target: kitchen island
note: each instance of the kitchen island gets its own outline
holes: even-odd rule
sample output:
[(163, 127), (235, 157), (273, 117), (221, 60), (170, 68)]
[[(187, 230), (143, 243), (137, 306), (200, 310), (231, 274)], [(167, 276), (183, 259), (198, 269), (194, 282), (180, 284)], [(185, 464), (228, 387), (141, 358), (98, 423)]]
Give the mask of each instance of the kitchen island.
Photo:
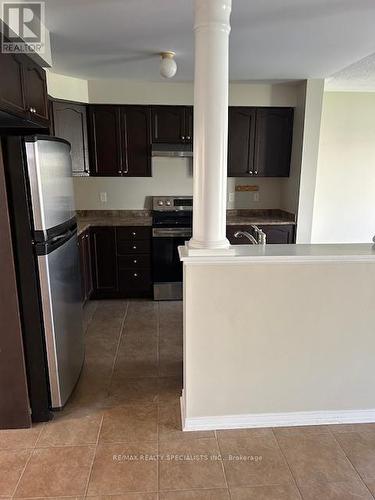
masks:
[(234, 248), (235, 254), (230, 256), (188, 256), (185, 246), (179, 248), (184, 267), (184, 389), (182, 400), (184, 430), (193, 430), (359, 422), (375, 422), (375, 307), (375, 250), (372, 244), (353, 245), (281, 245), (259, 246), (245, 245)]

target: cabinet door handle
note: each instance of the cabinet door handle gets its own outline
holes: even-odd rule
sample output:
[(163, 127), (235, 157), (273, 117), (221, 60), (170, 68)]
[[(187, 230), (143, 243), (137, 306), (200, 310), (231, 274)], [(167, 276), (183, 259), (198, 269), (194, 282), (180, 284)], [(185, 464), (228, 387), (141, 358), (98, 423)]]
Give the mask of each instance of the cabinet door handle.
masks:
[(258, 173), (257, 169), (255, 172), (254, 170), (254, 174), (257, 175)]
[(253, 175), (253, 171), (249, 171), (249, 174), (252, 175)]
[(138, 274), (136, 273), (133, 274), (134, 277), (138, 277)]
[(191, 137), (189, 136), (186, 137), (187, 140), (191, 140)]
[(136, 236), (136, 232), (132, 232), (132, 236)]
[[(129, 173), (128, 155), (127, 151), (126, 150), (125, 163), (125, 168), (124, 173), (127, 174)], [(127, 140), (126, 143), (127, 145)]]
[(118, 170), (118, 173), (121, 174), (122, 174), (122, 170)]
[(137, 259), (134, 259), (133, 262), (135, 264), (137, 264)]
[(133, 247), (134, 250), (138, 248), (137, 247), (135, 244)]
[(185, 139), (185, 136), (181, 136), (181, 138), (184, 142)]

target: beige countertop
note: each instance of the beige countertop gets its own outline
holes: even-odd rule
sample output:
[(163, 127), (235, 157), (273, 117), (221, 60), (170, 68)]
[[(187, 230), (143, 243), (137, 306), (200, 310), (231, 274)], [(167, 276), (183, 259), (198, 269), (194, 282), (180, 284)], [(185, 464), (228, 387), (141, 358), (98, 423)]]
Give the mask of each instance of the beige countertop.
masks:
[(227, 210), (227, 225), (249, 225), (253, 224), (258, 225), (286, 225), (295, 224), (295, 215), (291, 213), (278, 209), (236, 209), (236, 210)]
[(77, 216), (78, 234), (80, 234), (88, 228), (94, 226), (152, 226), (152, 220), (151, 211), (147, 210), (130, 210), (116, 211), (118, 210), (109, 211), (105, 210), (101, 211), (96, 210), (94, 211), (78, 211)]
[[(80, 234), (88, 228), (94, 226), (152, 226), (152, 218), (151, 211), (147, 210), (112, 210), (114, 211), (105, 210), (101, 211), (97, 210), (77, 211), (78, 234)], [(295, 224), (295, 215), (281, 210), (274, 209), (266, 210), (236, 209), (238, 210), (227, 210), (227, 225), (242, 225), (247, 226), (252, 224), (267, 225), (282, 225)]]

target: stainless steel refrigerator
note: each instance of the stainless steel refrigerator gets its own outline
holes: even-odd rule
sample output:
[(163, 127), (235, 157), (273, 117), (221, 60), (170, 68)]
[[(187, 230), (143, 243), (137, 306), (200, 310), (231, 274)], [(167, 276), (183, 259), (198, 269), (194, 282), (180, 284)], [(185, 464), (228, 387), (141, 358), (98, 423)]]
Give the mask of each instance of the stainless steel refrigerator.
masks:
[(19, 294), (31, 406), (31, 411), (41, 416), (34, 415), (34, 420), (45, 420), (43, 414), (48, 416), (49, 410), (64, 407), (78, 380), (84, 359), (81, 292), (77, 230), (69, 143), (64, 140), (47, 136), (31, 136), (27, 137), (9, 137), (2, 140), (3, 154), (6, 159), (7, 188), (10, 201)]

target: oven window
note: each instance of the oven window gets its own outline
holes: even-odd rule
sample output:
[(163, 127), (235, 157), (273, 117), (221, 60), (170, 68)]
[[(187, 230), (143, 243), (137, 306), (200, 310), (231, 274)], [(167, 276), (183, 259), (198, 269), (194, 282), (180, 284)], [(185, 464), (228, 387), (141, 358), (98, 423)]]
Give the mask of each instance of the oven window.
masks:
[(182, 282), (183, 276), (182, 264), (180, 261), (178, 253), (178, 247), (183, 246), (188, 238), (184, 237), (153, 237), (152, 243), (153, 243), (152, 255), (153, 261), (153, 272), (154, 282)]

